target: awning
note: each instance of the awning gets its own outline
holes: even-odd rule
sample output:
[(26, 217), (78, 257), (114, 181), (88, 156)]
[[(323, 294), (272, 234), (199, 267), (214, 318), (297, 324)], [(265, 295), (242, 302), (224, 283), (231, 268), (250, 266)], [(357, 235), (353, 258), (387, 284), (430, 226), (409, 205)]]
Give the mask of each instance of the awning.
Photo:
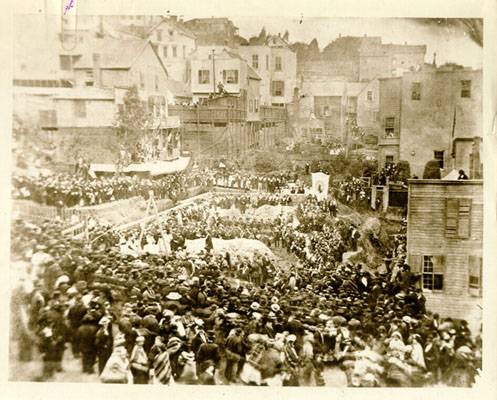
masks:
[[(190, 159), (189, 157), (181, 157), (177, 159), (168, 161), (158, 161), (135, 164), (131, 164), (124, 168), (122, 172), (126, 174), (132, 173), (147, 173), (153, 176), (155, 176), (180, 172), (186, 169), (189, 163)], [(90, 175), (94, 177), (98, 174), (105, 173), (117, 173), (117, 164), (91, 164), (89, 171)]]

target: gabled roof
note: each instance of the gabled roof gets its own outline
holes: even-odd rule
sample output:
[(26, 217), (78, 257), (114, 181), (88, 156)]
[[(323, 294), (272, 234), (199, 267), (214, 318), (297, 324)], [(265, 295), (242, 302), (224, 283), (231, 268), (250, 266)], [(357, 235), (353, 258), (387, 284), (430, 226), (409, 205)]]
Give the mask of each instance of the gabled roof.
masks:
[(262, 79), (257, 73), (251, 66), (247, 64), (247, 75), (249, 79), (259, 80), (263, 80)]
[(192, 97), (192, 93), (188, 84), (178, 81), (170, 79), (168, 79), (166, 83), (167, 88), (175, 97), (190, 98)]
[(148, 37), (158, 28), (163, 24), (166, 23), (170, 25), (175, 29), (180, 32), (180, 33), (193, 39), (196, 39), (196, 36), (192, 31), (185, 27), (183, 23), (176, 21), (171, 18), (162, 17), (162, 20), (146, 32), (147, 37)]

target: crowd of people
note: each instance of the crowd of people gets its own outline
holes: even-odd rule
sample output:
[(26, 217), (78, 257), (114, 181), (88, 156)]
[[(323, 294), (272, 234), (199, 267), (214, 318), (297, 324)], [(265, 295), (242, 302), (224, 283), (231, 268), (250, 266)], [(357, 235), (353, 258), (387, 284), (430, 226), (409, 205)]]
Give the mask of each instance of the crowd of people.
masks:
[[(243, 218), (223, 218), (212, 211), (212, 199), (173, 211), (155, 223), (123, 233), (112, 231), (105, 240), (89, 242), (63, 237), (54, 223), (37, 226), (18, 221), (12, 229), (17, 238), (13, 251), (35, 283), (16, 288), (13, 301), (16, 335), (20, 345), (19, 359), (27, 360), (32, 357), (32, 339), (35, 335), (43, 360), (43, 379), (49, 379), (64, 367), (61, 362), (68, 343), (75, 357), (81, 357), (82, 373), (98, 374), (103, 383), (168, 384), (234, 384), (279, 386), (326, 385), (326, 368), (341, 368), (350, 386), (417, 386), (441, 383), (458, 386), (471, 386), (481, 365), (481, 341), (477, 333), (472, 337), (465, 321), (441, 318), (425, 309), (424, 298), (418, 284), (419, 277), (412, 273), (406, 262), (405, 230), (399, 231), (391, 262), (379, 267), (343, 260), (344, 253), (357, 249), (361, 237), (357, 228), (337, 215), (335, 202), (321, 202), (309, 197), (296, 211), (296, 218), (278, 217), (271, 221)], [(240, 256), (216, 251), (212, 239), (252, 238), (264, 241), (271, 247), (285, 249), (294, 261), (283, 267), (263, 254)], [(187, 253), (185, 241), (205, 237), (205, 247), (197, 253)], [(96, 227), (91, 237), (102, 235), (102, 227)]]
[(289, 173), (276, 174), (272, 176), (244, 173), (237, 173), (220, 170), (203, 169), (182, 173), (177, 173), (154, 179), (141, 179), (136, 176), (121, 175), (92, 179), (82, 174), (60, 174), (45, 176), (13, 176), (12, 197), (16, 199), (31, 200), (39, 204), (58, 207), (91, 206), (138, 196), (148, 198), (150, 190), (154, 192), (154, 196), (159, 199), (169, 198), (173, 200), (177, 198), (189, 188), (196, 186), (210, 187), (215, 186), (246, 190), (256, 190), (260, 192), (276, 193), (295, 177)]

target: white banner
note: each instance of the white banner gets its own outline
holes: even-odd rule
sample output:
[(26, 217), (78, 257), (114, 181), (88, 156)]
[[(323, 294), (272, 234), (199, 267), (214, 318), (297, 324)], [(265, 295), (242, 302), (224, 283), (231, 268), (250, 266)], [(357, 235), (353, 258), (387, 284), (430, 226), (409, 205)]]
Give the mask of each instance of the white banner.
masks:
[(312, 173), (312, 191), (315, 196), (320, 200), (326, 199), (328, 195), (329, 175), (325, 174), (321, 172)]

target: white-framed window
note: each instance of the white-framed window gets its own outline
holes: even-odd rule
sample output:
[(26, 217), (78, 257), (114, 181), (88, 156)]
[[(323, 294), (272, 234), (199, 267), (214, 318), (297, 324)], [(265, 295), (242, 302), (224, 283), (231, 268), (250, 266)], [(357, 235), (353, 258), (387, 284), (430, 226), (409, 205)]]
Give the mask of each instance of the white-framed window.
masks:
[(254, 101), (254, 110), (255, 112), (259, 112), (259, 101), (260, 100), (256, 99)]
[(371, 91), (367, 91), (367, 99), (368, 101), (372, 101), (373, 99), (373, 92)]
[(93, 70), (87, 70), (85, 74), (85, 86), (90, 87), (94, 86), (94, 75)]
[(439, 168), (443, 169), (444, 167), (444, 152), (443, 150), (441, 151), (434, 151), (434, 159), (438, 161), (439, 165)]
[(395, 117), (386, 117), (385, 120), (385, 136), (388, 137), (394, 137), (395, 133)]
[(209, 84), (210, 82), (210, 71), (208, 70), (199, 70), (198, 73), (198, 83), (201, 84)]
[(481, 295), (482, 281), (482, 257), (470, 255), (468, 258), (468, 287), (471, 294), (476, 295)]
[(252, 66), (254, 69), (258, 69), (259, 67), (259, 59), (258, 54), (253, 54), (252, 57)]
[(275, 70), (278, 71), (282, 71), (282, 60), (281, 56), (276, 56), (275, 59)]
[(422, 283), (423, 290), (438, 291), (442, 291), (444, 288), (444, 257), (442, 256), (424, 255), (423, 258)]
[(227, 84), (238, 84), (238, 70), (223, 70), (223, 82)]
[(284, 96), (284, 81), (272, 81), (272, 89), (271, 87), (272, 96)]
[(72, 68), (72, 56), (70, 55), (59, 55), (60, 67), (61, 70), (66, 71), (70, 71)]

